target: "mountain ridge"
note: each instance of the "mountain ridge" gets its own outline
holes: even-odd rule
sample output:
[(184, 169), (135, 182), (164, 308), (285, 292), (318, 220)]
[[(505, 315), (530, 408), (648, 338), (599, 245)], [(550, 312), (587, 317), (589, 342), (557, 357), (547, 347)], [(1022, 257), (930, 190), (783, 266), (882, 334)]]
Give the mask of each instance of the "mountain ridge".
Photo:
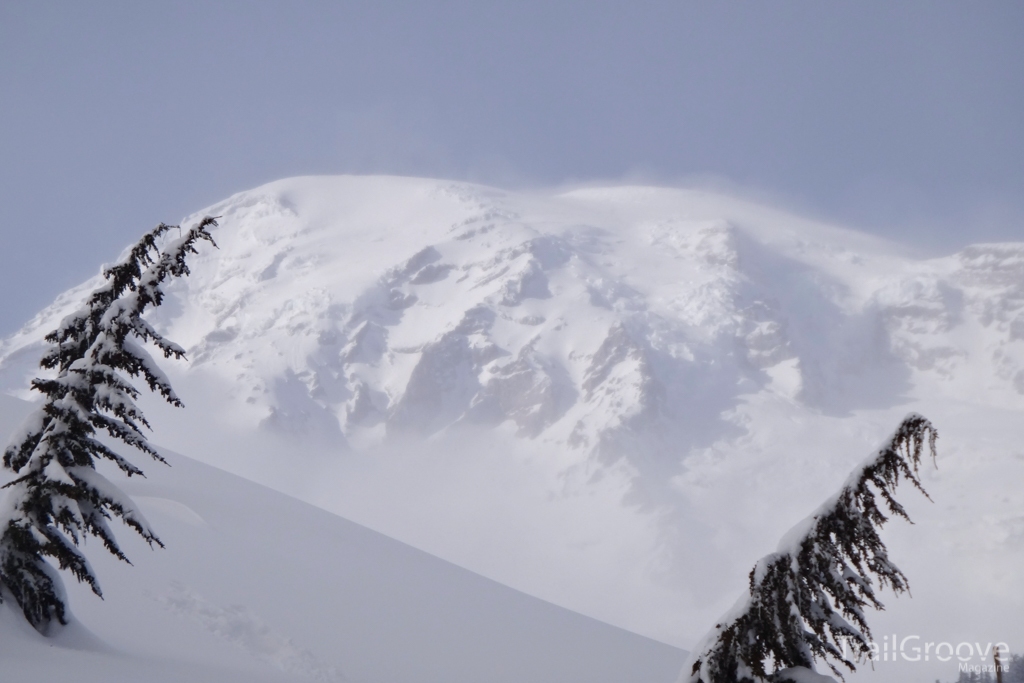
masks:
[[(223, 215), (218, 250), (199, 255), (188, 279), (176, 285), (151, 321), (188, 351), (189, 364), (169, 364), (168, 373), (190, 409), (177, 415), (147, 404), (161, 443), (342, 514), (515, 587), (667, 642), (688, 645), (742, 587), (745, 569), (774, 538), (816, 505), (907, 411), (921, 412), (938, 424), (943, 466), (928, 480), (940, 505), (918, 512), (926, 523), (946, 525), (935, 547), (961, 547), (993, 518), (1009, 550), (960, 559), (935, 581), (985, 561), (1002, 568), (1024, 550), (1014, 530), (1024, 512), (1009, 483), (1019, 468), (1013, 418), (1024, 406), (1024, 243), (976, 244), (942, 258), (918, 258), (894, 243), (712, 193), (661, 188), (617, 187), (519, 193), (431, 179), (344, 176), (285, 179), (234, 196), (192, 216)], [(0, 389), (24, 397), (42, 336), (96, 280), (70, 292), (0, 346)], [(963, 488), (991, 488), (1002, 507), (963, 499)], [(945, 505), (961, 506), (952, 523), (944, 520)], [(967, 458), (980, 443), (981, 458)]]

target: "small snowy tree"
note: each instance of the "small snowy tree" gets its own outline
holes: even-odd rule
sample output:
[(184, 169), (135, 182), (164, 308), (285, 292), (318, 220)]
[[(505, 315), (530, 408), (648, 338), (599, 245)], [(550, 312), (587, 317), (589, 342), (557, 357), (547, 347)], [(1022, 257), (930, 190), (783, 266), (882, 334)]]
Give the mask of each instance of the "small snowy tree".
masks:
[(926, 446), (934, 460), (937, 431), (923, 416), (912, 414), (906, 417), (886, 444), (852, 473), (841, 490), (783, 538), (777, 551), (761, 559), (749, 574), (749, 591), (696, 648), (680, 679), (680, 683), (752, 683), (756, 681), (831, 680), (813, 673), (813, 661), (820, 656), (840, 679), (839, 662), (853, 672), (855, 668), (842, 643), (849, 644), (854, 660), (870, 654), (871, 635), (863, 608), (882, 608), (871, 577), (898, 594), (908, 589), (907, 577), (889, 559), (878, 531), (888, 518), (878, 503), (880, 496), (888, 513), (910, 521), (906, 511), (894, 498), (895, 487), (904, 478), (927, 497), (917, 473)]
[(107, 282), (91, 294), (82, 308), (65, 318), (45, 339), (51, 346), (39, 364), (57, 373), (52, 379), (34, 379), (31, 386), (45, 397), (43, 405), (34, 413), (4, 451), (3, 466), (19, 476), (4, 487), (9, 490), (0, 518), (0, 583), (18, 603), (28, 621), (43, 634), (54, 620), (67, 624), (63, 589), (59, 576), (47, 559), (89, 585), (96, 595), (103, 597), (96, 576), (78, 547), (86, 535), (97, 536), (110, 553), (128, 562), (106, 522), (116, 515), (151, 545), (163, 545), (127, 496), (96, 470), (97, 459), (108, 459), (129, 477), (143, 472), (102, 441), (101, 434), (139, 450), (162, 463), (163, 459), (141, 431), (150, 426), (135, 402), (140, 392), (125, 378), (142, 377), (148, 387), (174, 406), (182, 406), (169, 382), (142, 344), (151, 343), (166, 357), (183, 358), (184, 350), (158, 333), (142, 316), (147, 308), (161, 305), (163, 282), (189, 273), (186, 256), (195, 252), (198, 241), (213, 242), (208, 230), (218, 224), (209, 216), (160, 250), (158, 238), (178, 226), (159, 225), (135, 244), (123, 261), (103, 271)]

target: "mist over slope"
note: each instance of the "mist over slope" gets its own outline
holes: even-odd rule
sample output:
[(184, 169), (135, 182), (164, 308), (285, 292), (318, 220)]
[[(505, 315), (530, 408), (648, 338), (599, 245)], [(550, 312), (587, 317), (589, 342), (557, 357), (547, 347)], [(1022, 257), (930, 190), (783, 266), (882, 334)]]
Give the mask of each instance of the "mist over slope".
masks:
[[(1024, 404), (1024, 243), (976, 245), (944, 258), (921, 260), (897, 245), (746, 202), (697, 191), (642, 187), (598, 187), (559, 192), (515, 193), (448, 181), (385, 177), (321, 177), (283, 180), (237, 195), (198, 214), (222, 215), (218, 250), (204, 252), (152, 320), (188, 351), (189, 363), (167, 364), (186, 411), (147, 405), (159, 443), (309, 501), (529, 593), (667, 642), (690, 645), (743, 590), (746, 572), (791, 524), (816, 507), (911, 409), (927, 415), (941, 431), (939, 468), (924, 475), (935, 505), (906, 494), (916, 527), (891, 526), (892, 552), (910, 576), (916, 600), (893, 601), (880, 622), (905, 632), (938, 623), (936, 639), (958, 630), (1024, 646), (1019, 619), (1024, 590), (1013, 577), (1024, 558), (1024, 464), (1019, 417)], [(24, 398), (45, 335), (97, 282), (71, 290), (0, 346), (0, 389)]]
[[(611, 683), (672, 681), (686, 653), (527, 596), (338, 517), (201, 463), (165, 450), (170, 467), (148, 463), (145, 480), (137, 476), (123, 485), (157, 530), (166, 548), (153, 551), (126, 529), (117, 530), (133, 566), (115, 560), (97, 547), (85, 547), (103, 588), (104, 600), (65, 576), (73, 622), (47, 639), (37, 635), (8, 594), (0, 608), (0, 656), (5, 681), (37, 681), (280, 682), (289, 681), (422, 683), (548, 681), (552, 683), (606, 681)], [(0, 395), (0, 438), (5, 439), (26, 410), (14, 398)]]

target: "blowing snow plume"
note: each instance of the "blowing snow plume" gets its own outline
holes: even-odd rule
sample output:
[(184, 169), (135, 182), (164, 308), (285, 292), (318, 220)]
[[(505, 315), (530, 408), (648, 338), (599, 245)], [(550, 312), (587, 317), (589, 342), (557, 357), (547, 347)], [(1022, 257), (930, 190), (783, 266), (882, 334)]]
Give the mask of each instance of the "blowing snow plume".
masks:
[[(836, 491), (879, 434), (913, 410), (943, 425), (944, 467), (921, 478), (939, 504), (909, 511), (920, 523), (909, 537), (896, 524), (886, 531), (905, 555), (898, 565), (915, 578), (915, 611), (898, 601), (879, 617), (880, 628), (912, 629), (936, 593), (945, 607), (929, 623), (1018, 632), (1024, 593), (1013, 577), (1024, 558), (1024, 505), (1013, 482), (1024, 479), (1018, 425), (1024, 392), (1024, 244), (978, 244), (943, 258), (919, 259), (909, 249), (846, 229), (706, 192), (652, 187), (601, 187), (521, 193), (441, 180), (385, 177), (290, 178), (233, 196), (199, 214), (223, 215), (217, 249), (191, 260), (192, 276), (172, 284), (150, 322), (188, 351), (189, 364), (168, 362), (165, 370), (190, 409), (188, 417), (142, 398), (146, 413), (168, 447), (332, 510), (534, 595), (679, 646), (691, 646), (729, 605), (754, 558), (818, 503), (816, 491)], [(0, 388), (26, 398), (43, 334), (78, 306), (95, 282), (68, 292), (0, 346)]]

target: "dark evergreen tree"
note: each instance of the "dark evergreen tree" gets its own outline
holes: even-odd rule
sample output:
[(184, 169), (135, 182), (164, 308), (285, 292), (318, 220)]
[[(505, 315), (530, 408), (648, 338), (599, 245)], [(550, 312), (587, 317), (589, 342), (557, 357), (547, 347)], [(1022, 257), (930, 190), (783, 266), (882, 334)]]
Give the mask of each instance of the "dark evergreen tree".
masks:
[[(120, 441), (163, 463), (163, 459), (147, 440), (143, 430), (150, 426), (135, 402), (140, 392), (128, 379), (138, 377), (173, 406), (183, 405), (143, 344), (151, 343), (166, 357), (183, 358), (184, 350), (158, 333), (141, 315), (149, 308), (161, 305), (165, 280), (189, 274), (186, 258), (201, 241), (213, 242), (208, 230), (218, 224), (209, 216), (182, 235), (178, 226), (159, 225), (135, 244), (123, 261), (103, 271), (107, 282), (91, 294), (82, 308), (64, 319), (45, 339), (51, 345), (39, 365), (56, 372), (52, 379), (35, 379), (31, 385), (46, 399), (4, 451), (3, 466), (20, 476), (7, 484), (7, 499), (0, 518), (0, 584), (17, 601), (29, 623), (44, 634), (54, 620), (67, 624), (62, 582), (47, 557), (61, 570), (67, 570), (102, 597), (97, 579), (78, 546), (86, 535), (97, 536), (110, 553), (127, 562), (107, 522), (117, 516), (151, 545), (163, 545), (127, 496), (96, 470), (97, 459), (108, 459), (129, 477), (143, 472), (107, 444)], [(161, 251), (158, 240), (172, 228), (180, 231)]]
[(1024, 683), (1024, 656), (1015, 654), (1010, 656), (1008, 660), (1004, 659), (1004, 664), (1008, 669), (1003, 676), (1003, 683)]
[[(909, 520), (906, 510), (894, 499), (894, 489), (903, 478), (928, 497), (917, 474), (926, 447), (934, 460), (937, 431), (923, 416), (912, 414), (906, 417), (885, 445), (852, 473), (841, 490), (783, 538), (777, 551), (761, 559), (749, 574), (749, 594), (730, 611), (695, 649), (693, 658), (679, 679), (684, 683), (746, 683), (789, 680), (787, 669), (812, 669), (815, 658), (826, 660), (833, 673), (842, 678), (837, 663), (855, 671), (853, 659), (870, 654), (871, 634), (864, 611), (867, 606), (882, 609), (872, 577), (898, 594), (908, 589), (907, 577), (889, 559), (878, 530), (889, 519), (880, 505), (879, 496), (889, 514)], [(851, 657), (844, 656), (843, 641), (852, 649)]]

